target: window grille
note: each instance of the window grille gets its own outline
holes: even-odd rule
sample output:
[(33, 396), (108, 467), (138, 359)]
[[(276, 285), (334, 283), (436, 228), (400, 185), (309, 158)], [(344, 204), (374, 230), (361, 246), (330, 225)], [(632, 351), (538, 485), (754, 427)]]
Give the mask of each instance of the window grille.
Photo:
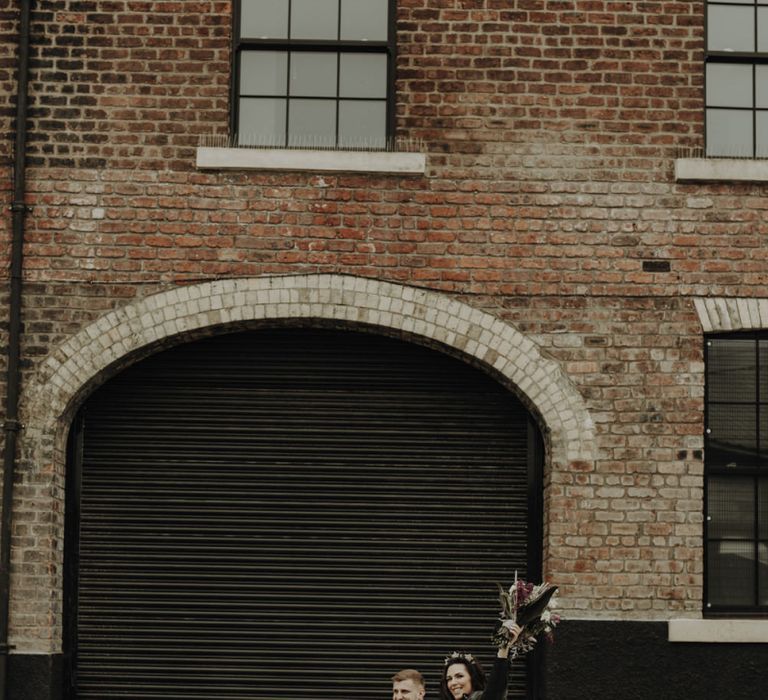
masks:
[(708, 0), (707, 5), (706, 70), (706, 155), (716, 157), (768, 157), (768, 0)]
[(768, 613), (768, 335), (738, 335), (709, 337), (706, 344), (706, 554), (705, 610), (709, 613)]
[(244, 146), (315, 148), (356, 148), (385, 149), (392, 137), (394, 117), (394, 0), (241, 0), (235, 4), (234, 98), (233, 133), (237, 134), (236, 144)]

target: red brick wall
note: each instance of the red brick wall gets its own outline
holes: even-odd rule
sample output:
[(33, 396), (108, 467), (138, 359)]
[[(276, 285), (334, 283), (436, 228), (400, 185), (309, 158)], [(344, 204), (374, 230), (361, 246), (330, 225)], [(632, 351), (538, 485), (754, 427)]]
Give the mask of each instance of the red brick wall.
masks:
[[(679, 149), (702, 145), (702, 3), (419, 1), (399, 2), (398, 126), (400, 134), (425, 140), (430, 175), (412, 178), (335, 175), (195, 172), (194, 154), (200, 135), (227, 132), (230, 46), (229, 3), (41, 2), (34, 14), (35, 59), (32, 86), (31, 198), (36, 210), (29, 233), (28, 268), (31, 279), (55, 278), (107, 281), (126, 275), (139, 282), (328, 269), (413, 282), (461, 292), (500, 294), (743, 294), (767, 281), (762, 271), (765, 202), (761, 186), (679, 185), (672, 181), (672, 159)], [(643, 260), (669, 260), (671, 273), (644, 272)]]
[[(401, 0), (398, 4), (398, 133), (427, 140), (434, 164), (490, 165), (495, 155), (503, 156), (512, 144), (533, 145), (533, 141), (589, 145), (594, 155), (634, 158), (632, 169), (647, 170), (651, 160), (682, 146), (701, 146), (702, 102), (703, 2), (638, 2), (518, 0)], [(227, 132), (231, 30), (231, 2), (57, 1), (37, 1), (33, 15), (34, 97), (32, 151), (36, 165), (189, 170), (200, 135)], [(0, 17), (3, 38), (8, 36), (15, 13), (8, 8)], [(489, 159), (479, 164), (474, 157), (483, 154)], [(606, 163), (606, 173), (617, 165)]]
[(34, 66), (32, 160), (35, 164), (62, 167), (189, 168), (200, 134), (226, 130), (231, 17), (230, 2), (88, 2), (36, 2), (33, 17)]
[[(584, 396), (597, 426), (599, 461), (550, 476), (552, 501), (548, 533), (548, 569), (563, 585), (573, 607), (586, 612), (623, 611), (640, 615), (701, 610), (701, 463), (703, 378), (701, 332), (690, 299), (694, 295), (763, 296), (767, 281), (768, 196), (764, 185), (674, 183), (673, 160), (680, 150), (703, 146), (703, 2), (612, 2), (601, 0), (399, 0), (397, 124), (399, 135), (423, 139), (428, 157), (428, 175), (409, 177), (298, 173), (198, 172), (193, 163), (200, 135), (227, 133), (231, 28), (229, 2), (59, 1), (35, 2), (28, 224), (25, 270), (26, 372), (31, 378), (43, 356), (105, 311), (162, 288), (221, 277), (333, 271), (444, 290), (513, 323), (556, 359)], [(0, 7), (2, 131), (9, 134), (12, 11)], [(643, 262), (669, 261), (669, 272), (644, 271)]]
[[(175, 282), (218, 276), (330, 271), (375, 276), (471, 294), (645, 296), (761, 294), (766, 282), (766, 198), (760, 185), (677, 185), (671, 182), (671, 160), (658, 160), (643, 174), (647, 182), (602, 179), (590, 160), (541, 151), (535, 167), (525, 168), (526, 156), (509, 155), (508, 179), (448, 179), (446, 169), (433, 168), (429, 177), (403, 178), (353, 175), (198, 173), (192, 171), (32, 169), (29, 198), (35, 210), (29, 222), (27, 276), (29, 280)], [(557, 163), (573, 162), (572, 180), (554, 179)], [(643, 261), (669, 261), (670, 272), (644, 271)]]
[[(402, 90), (406, 96), (400, 112), (405, 130), (417, 129), (430, 139), (440, 143), (462, 141), (468, 153), (496, 152), (478, 142), (502, 144), (531, 142), (532, 137), (560, 143), (618, 147), (603, 151), (618, 156), (631, 154), (622, 146), (632, 145), (634, 158), (659, 157), (659, 149), (637, 149), (637, 145), (665, 147), (697, 144), (702, 120), (701, 99), (703, 43), (703, 2), (617, 2), (594, 0), (566, 2), (540, 0), (444, 2), (417, 0), (402, 3), (399, 42)], [(438, 149), (454, 153), (453, 147)]]

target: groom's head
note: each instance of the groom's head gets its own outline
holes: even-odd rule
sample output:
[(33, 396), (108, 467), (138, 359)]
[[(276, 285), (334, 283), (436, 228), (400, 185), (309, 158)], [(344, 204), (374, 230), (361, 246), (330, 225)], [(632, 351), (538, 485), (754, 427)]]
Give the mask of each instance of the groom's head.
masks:
[(404, 669), (394, 675), (391, 680), (393, 684), (392, 693), (393, 700), (423, 700), (425, 693), (425, 685), (423, 677), (421, 673), (414, 669)]

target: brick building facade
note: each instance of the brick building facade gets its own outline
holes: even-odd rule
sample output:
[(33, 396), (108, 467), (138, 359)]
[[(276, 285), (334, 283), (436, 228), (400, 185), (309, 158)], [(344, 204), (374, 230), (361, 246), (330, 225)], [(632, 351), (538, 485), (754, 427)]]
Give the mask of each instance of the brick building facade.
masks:
[[(88, 394), (130, 365), (162, 349), (232, 329), (259, 328), (272, 322), (370, 329), (441, 348), (487, 370), (526, 404), (544, 436), (542, 565), (545, 578), (558, 583), (565, 622), (544, 664), (545, 697), (683, 697), (757, 697), (766, 657), (765, 597), (709, 625), (705, 560), (705, 342), (707, 335), (768, 330), (768, 199), (761, 161), (692, 159), (705, 151), (707, 3), (531, 0), (397, 0), (392, 134), (426, 157), (422, 172), (352, 172), (332, 167), (338, 151), (327, 151), (329, 169), (200, 166), (200, 146), (234, 134), (235, 2), (50, 1), (32, 2), (23, 305), (21, 421), (14, 493), (10, 594), (10, 698), (56, 698), (64, 686), (66, 445), (72, 420)], [(3, 195), (11, 204), (19, 5), (8, 1), (0, 9)], [(7, 270), (13, 221), (7, 215), (0, 225)], [(270, 149), (240, 149), (257, 160)], [(712, 164), (727, 170), (697, 175)]]

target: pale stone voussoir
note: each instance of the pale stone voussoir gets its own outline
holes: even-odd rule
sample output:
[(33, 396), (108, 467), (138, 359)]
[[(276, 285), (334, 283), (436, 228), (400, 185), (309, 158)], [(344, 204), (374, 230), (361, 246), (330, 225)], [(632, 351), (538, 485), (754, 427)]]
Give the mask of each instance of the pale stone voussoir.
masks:
[(749, 310), (749, 300), (741, 298), (735, 299), (736, 307), (738, 316), (741, 322), (742, 327), (751, 327), (751, 320)]
[(694, 307), (697, 313), (697, 315), (702, 325), (703, 331), (706, 333), (712, 332), (713, 329), (706, 304), (704, 299), (696, 298), (694, 301)]
[(759, 328), (768, 328), (768, 299), (759, 299), (758, 304)]
[(465, 353), (471, 356), (477, 356), (477, 350), (478, 346), (477, 341), (466, 335), (466, 341), (463, 349)]
[(750, 319), (750, 328), (760, 328), (760, 317), (759, 304), (758, 300), (754, 299), (750, 299), (748, 303), (748, 311)]

